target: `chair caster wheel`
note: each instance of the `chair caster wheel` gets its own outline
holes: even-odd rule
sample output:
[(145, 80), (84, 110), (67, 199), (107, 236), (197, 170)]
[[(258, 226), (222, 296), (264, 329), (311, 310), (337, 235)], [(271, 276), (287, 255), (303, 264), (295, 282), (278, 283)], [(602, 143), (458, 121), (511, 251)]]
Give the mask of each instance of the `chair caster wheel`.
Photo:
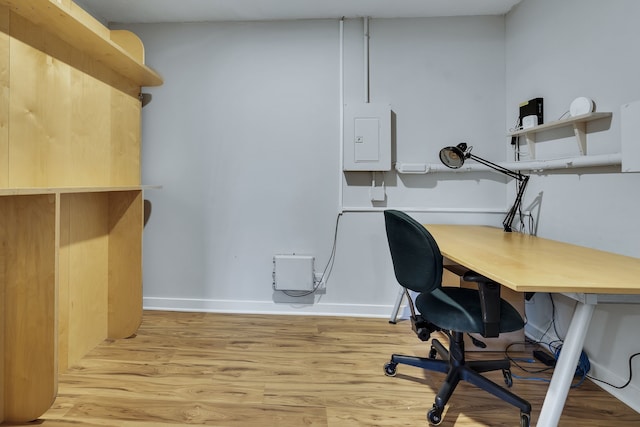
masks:
[(502, 371), (503, 373), (504, 381), (507, 387), (510, 388), (512, 387), (513, 383), (512, 375), (510, 370), (504, 370)]
[(428, 411), (427, 415), (427, 419), (429, 423), (435, 426), (440, 425), (442, 421), (442, 408), (439, 408), (434, 405), (432, 409)]
[(428, 355), (428, 358), (431, 359), (436, 359), (437, 351), (433, 346), (432, 346)]
[(397, 364), (392, 362), (389, 362), (384, 365), (384, 372), (386, 376), (395, 377), (397, 372)]
[(521, 413), (520, 424), (521, 427), (530, 427), (530, 414), (526, 413)]

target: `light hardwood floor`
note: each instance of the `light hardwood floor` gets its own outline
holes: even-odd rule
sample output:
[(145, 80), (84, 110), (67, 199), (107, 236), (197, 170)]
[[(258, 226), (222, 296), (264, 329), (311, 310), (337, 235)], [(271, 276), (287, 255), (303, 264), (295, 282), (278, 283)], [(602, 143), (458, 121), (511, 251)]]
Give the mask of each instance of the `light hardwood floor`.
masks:
[[(416, 338), (407, 322), (390, 325), (386, 319), (158, 312), (146, 311), (137, 337), (103, 343), (81, 360), (79, 364), (60, 376), (58, 397), (51, 409), (34, 423), (47, 427), (86, 426), (163, 427), (185, 425), (294, 427), (311, 426), (343, 427), (404, 426), (427, 426), (425, 414), (444, 375), (400, 365), (396, 378), (385, 377), (382, 366), (393, 352), (426, 356), (429, 346)], [(640, 415), (588, 381), (571, 391), (560, 424), (564, 426), (640, 426)], [(463, 384), (458, 387), (448, 407), (442, 426), (519, 426), (519, 411), (470, 385)], [(515, 379), (513, 389), (533, 404), (533, 424), (537, 418), (547, 386), (543, 383)], [(502, 382), (502, 373), (494, 373), (490, 378)], [(514, 367), (513, 374), (524, 374)]]

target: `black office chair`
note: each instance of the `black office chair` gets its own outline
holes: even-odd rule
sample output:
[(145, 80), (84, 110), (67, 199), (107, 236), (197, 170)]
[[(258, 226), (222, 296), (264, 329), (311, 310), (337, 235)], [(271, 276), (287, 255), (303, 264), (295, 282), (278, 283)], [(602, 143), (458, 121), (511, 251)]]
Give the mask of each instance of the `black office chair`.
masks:
[[(392, 354), (390, 362), (384, 365), (384, 374), (395, 377), (398, 364), (404, 364), (447, 374), (444, 384), (439, 389), (432, 409), (427, 412), (427, 420), (434, 425), (441, 424), (443, 411), (459, 381), (464, 380), (521, 409), (521, 427), (529, 427), (531, 406), (528, 402), (479, 374), (483, 372), (502, 370), (507, 387), (512, 385), (509, 359), (486, 361), (465, 361), (464, 333), (476, 333), (486, 337), (496, 337), (499, 333), (515, 331), (524, 328), (524, 321), (517, 311), (508, 303), (500, 298), (500, 285), (472, 271), (466, 272), (464, 280), (478, 283), (479, 290), (451, 287), (442, 287), (443, 259), (437, 244), (426, 228), (405, 213), (387, 209), (384, 213), (387, 236), (396, 278), (400, 285), (405, 288), (411, 310), (412, 327), (422, 341), (429, 340), (431, 332), (440, 331), (449, 337), (449, 351), (436, 339), (432, 340), (428, 358)], [(407, 289), (419, 293), (414, 302), (420, 314), (415, 313), (412, 300)], [(436, 360), (438, 354), (442, 360)]]

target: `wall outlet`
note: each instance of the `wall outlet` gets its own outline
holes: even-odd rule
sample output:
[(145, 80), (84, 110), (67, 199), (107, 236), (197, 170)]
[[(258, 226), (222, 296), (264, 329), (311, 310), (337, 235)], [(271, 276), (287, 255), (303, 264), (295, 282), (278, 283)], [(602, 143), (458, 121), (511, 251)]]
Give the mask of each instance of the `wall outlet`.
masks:
[(386, 194), (384, 185), (379, 187), (371, 187), (370, 190), (370, 198), (372, 202), (384, 202), (386, 198)]
[(325, 281), (326, 277), (323, 278), (323, 273), (321, 272), (315, 272), (314, 275), (315, 286), (316, 286), (315, 290), (315, 294), (326, 294), (326, 283)]

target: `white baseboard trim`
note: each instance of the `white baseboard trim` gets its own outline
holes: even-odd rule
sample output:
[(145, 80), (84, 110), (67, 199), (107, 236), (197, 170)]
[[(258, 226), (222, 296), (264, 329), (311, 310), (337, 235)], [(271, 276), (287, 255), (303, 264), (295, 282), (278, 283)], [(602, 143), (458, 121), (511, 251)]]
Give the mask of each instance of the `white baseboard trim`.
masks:
[(158, 310), (192, 312), (244, 313), (249, 314), (309, 315), (332, 316), (363, 317), (383, 318), (390, 317), (394, 305), (341, 304), (321, 303), (310, 304), (276, 303), (272, 301), (246, 301), (202, 299), (144, 297), (143, 302), (143, 309), (148, 310)]
[[(636, 396), (640, 396), (640, 388), (634, 384), (630, 384), (624, 389), (618, 389), (609, 386), (598, 381), (590, 380), (595, 384), (615, 397), (640, 414), (640, 402)], [(620, 376), (594, 361), (590, 361), (591, 367), (589, 374), (595, 378), (601, 378), (612, 384), (620, 386), (624, 384), (629, 379), (620, 377)]]

